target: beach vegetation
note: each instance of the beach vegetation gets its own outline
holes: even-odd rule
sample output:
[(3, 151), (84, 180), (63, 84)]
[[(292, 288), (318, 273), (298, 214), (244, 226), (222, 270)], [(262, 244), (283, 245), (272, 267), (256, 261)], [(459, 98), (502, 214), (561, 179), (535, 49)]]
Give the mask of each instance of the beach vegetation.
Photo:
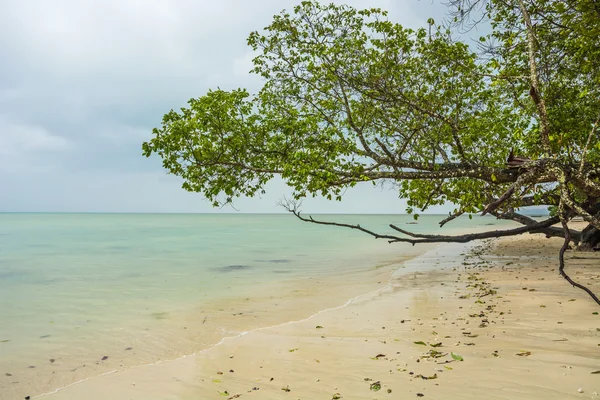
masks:
[[(252, 73), (262, 78), (263, 87), (254, 94), (243, 88), (231, 90), (214, 89), (190, 101), (187, 107), (165, 113), (161, 126), (154, 129), (152, 138), (143, 144), (144, 156), (160, 155), (165, 169), (182, 179), (184, 190), (201, 193), (216, 206), (231, 204), (237, 197), (263, 195), (268, 182), (277, 176), (291, 188), (292, 198), (283, 205), (302, 221), (351, 228), (394, 243), (468, 242), (472, 240), (535, 233), (565, 238), (559, 257), (559, 271), (568, 282), (586, 291), (600, 305), (600, 300), (587, 288), (573, 281), (564, 271), (564, 254), (572, 245), (584, 250), (598, 249), (600, 237), (600, 4), (595, 0), (447, 0), (448, 16), (444, 21), (427, 20), (420, 29), (407, 28), (391, 20), (386, 11), (306, 1), (275, 16), (266, 28), (250, 33), (247, 42), (254, 55)], [(518, 228), (457, 235), (418, 234), (391, 224), (389, 232), (375, 232), (363, 226), (320, 220), (301, 214), (300, 201), (309, 195), (340, 201), (347, 189), (360, 184), (382, 185), (396, 191), (406, 202), (406, 212), (417, 217), (435, 205), (452, 204), (455, 209), (440, 222), (440, 227), (463, 215), (486, 214), (520, 223)], [(534, 219), (519, 211), (528, 206), (549, 207), (549, 216)], [(574, 218), (580, 218), (589, 224), (583, 231), (568, 226)]]

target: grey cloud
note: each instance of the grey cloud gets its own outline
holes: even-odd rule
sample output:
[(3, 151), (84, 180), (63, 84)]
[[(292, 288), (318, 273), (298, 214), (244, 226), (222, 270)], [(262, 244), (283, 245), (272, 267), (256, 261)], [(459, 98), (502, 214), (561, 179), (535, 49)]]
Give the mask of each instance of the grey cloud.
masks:
[[(246, 46), (248, 32), (266, 27), (273, 15), (285, 8), (290, 9), (300, 0), (232, 0), (219, 2), (203, 0), (106, 0), (102, 1), (82, 0), (0, 0), (0, 52), (3, 61), (0, 65), (0, 192), (0, 211), (208, 211), (212, 210), (199, 196), (183, 192), (177, 179), (166, 175), (157, 159), (146, 160), (141, 156), (140, 143), (150, 137), (151, 128), (158, 125), (165, 111), (183, 106), (189, 98), (200, 96), (210, 88), (248, 87), (251, 91), (259, 87), (260, 79), (246, 74), (251, 67), (252, 54)], [(410, 26), (420, 26), (435, 9), (431, 3), (417, 0), (353, 0), (347, 2), (357, 7), (380, 7), (389, 10), (393, 19)], [(318, 200), (311, 201), (316, 211), (335, 209), (340, 211), (361, 209), (364, 198), (374, 195), (390, 206), (397, 200), (392, 192), (385, 194), (362, 187), (340, 205)], [(281, 182), (274, 182), (269, 188), (268, 199), (243, 199), (238, 206), (244, 211), (279, 211), (273, 204), (286, 190)], [(395, 202), (393, 209), (400, 212), (404, 209)]]

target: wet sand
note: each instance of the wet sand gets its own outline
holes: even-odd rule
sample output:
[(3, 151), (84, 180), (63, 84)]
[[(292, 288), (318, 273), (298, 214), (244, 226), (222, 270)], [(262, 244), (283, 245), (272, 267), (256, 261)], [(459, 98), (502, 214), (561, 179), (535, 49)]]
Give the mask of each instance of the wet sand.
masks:
[[(142, 335), (121, 335), (118, 326), (114, 327), (115, 337), (103, 337), (96, 340), (89, 339), (85, 348), (77, 343), (52, 352), (42, 352), (34, 358), (8, 360), (0, 356), (0, 400), (22, 399), (28, 396), (35, 397), (84, 380), (93, 379), (104, 374), (118, 375), (131, 368), (168, 361), (212, 347), (224, 337), (235, 337), (244, 332), (308, 317), (320, 310), (341, 305), (349, 298), (381, 288), (390, 278), (391, 273), (400, 267), (404, 261), (426, 251), (427, 247), (405, 247), (386, 255), (378, 261), (360, 267), (348, 268), (343, 280), (331, 273), (315, 277), (300, 278), (296, 277), (275, 281), (258, 281), (255, 289), (242, 292), (231, 291), (224, 294), (223, 298), (199, 305), (189, 312), (154, 313), (148, 317), (145, 325), (141, 326)], [(104, 396), (99, 398), (112, 398), (112, 394)]]
[[(600, 308), (580, 290), (570, 286), (557, 274), (557, 253), (562, 240), (543, 238), (537, 234), (484, 243), (471, 248), (466, 256), (447, 255), (461, 246), (442, 245), (397, 271), (387, 286), (305, 319), (260, 329), (225, 340), (213, 347), (193, 355), (153, 365), (129, 369), (90, 379), (42, 398), (51, 400), (94, 399), (366, 399), (418, 398), (447, 399), (567, 399), (600, 398), (600, 359)], [(600, 255), (596, 253), (569, 253), (567, 257), (567, 270), (574, 279), (600, 292)], [(330, 297), (339, 298), (345, 294), (332, 292)], [(427, 272), (416, 272), (422, 266)]]

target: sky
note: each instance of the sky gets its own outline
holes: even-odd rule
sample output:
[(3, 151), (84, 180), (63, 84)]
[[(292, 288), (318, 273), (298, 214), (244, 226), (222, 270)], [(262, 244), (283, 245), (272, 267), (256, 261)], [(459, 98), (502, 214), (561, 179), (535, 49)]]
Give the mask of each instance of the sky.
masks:
[[(292, 7), (300, 0), (0, 0), (0, 186), (0, 212), (236, 212), (284, 212), (276, 203), (289, 192), (282, 181), (275, 180), (267, 186), (267, 193), (260, 198), (237, 200), (234, 208), (214, 209), (201, 195), (182, 190), (180, 178), (166, 174), (158, 157), (146, 158), (141, 155), (141, 143), (151, 138), (151, 128), (158, 126), (165, 112), (185, 106), (188, 99), (201, 96), (211, 88), (231, 89), (243, 86), (253, 93), (261, 86), (261, 79), (250, 74), (252, 53), (245, 43), (248, 34), (269, 24), (273, 15)], [(331, 213), (403, 213), (406, 207), (394, 190), (375, 188), (368, 184), (349, 190), (341, 203), (318, 198), (305, 200), (304, 211)], [(343, 2), (359, 8), (380, 7), (389, 11), (392, 20), (408, 27), (426, 26), (427, 17), (441, 18), (447, 10), (440, 0), (348, 0)], [(431, 212), (447, 212), (451, 207), (441, 207)]]

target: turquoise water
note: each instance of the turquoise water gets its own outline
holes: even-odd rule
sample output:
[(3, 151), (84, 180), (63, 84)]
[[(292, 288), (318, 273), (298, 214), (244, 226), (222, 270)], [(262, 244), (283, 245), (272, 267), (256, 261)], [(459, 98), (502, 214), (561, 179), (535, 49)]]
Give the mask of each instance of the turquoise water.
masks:
[[(128, 343), (150, 335), (153, 325), (175, 313), (197, 312), (227, 298), (260, 293), (262, 287), (298, 279), (317, 279), (321, 276), (338, 276), (369, 269), (409, 250), (409, 245), (388, 244), (352, 230), (304, 223), (289, 215), (195, 214), (0, 214), (0, 373), (61, 356), (80, 354), (82, 358), (93, 350), (99, 354), (113, 342)], [(381, 232), (390, 231), (386, 224), (394, 223), (417, 232), (435, 232), (441, 216), (422, 216), (418, 224), (407, 225), (413, 218), (400, 215), (330, 215), (317, 218), (362, 225)], [(480, 217), (473, 220), (461, 219), (442, 232), (481, 229), (496, 220)], [(169, 344), (161, 337), (161, 346), (148, 346), (146, 351), (169, 352)]]

